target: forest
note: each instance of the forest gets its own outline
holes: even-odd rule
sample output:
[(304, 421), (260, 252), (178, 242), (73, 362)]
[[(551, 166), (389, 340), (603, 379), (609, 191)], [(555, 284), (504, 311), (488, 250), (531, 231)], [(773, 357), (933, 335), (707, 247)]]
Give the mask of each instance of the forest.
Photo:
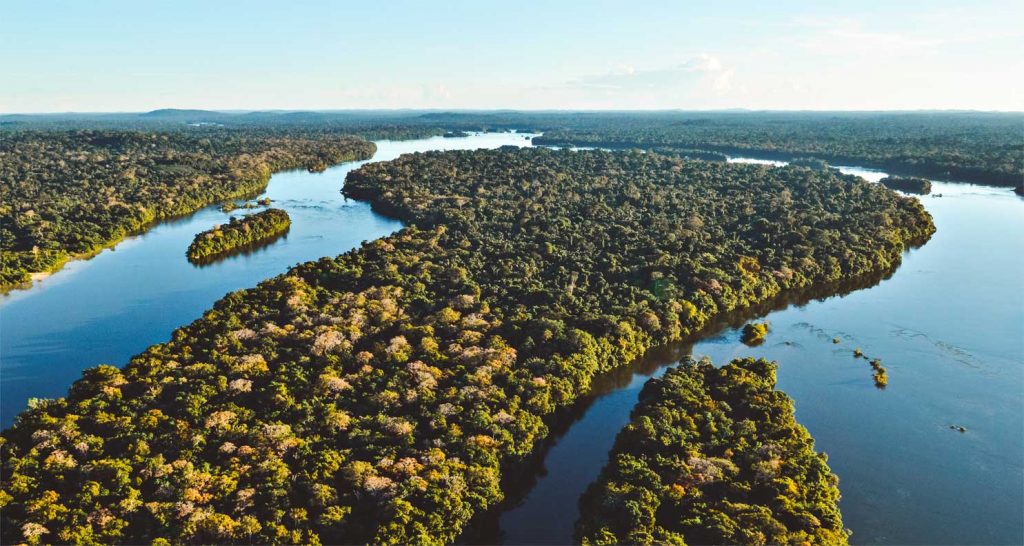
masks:
[(825, 455), (814, 452), (814, 442), (807, 430), (795, 421), (793, 400), (776, 389), (776, 364), (762, 359), (744, 358), (716, 368), (709, 360), (685, 363), (646, 383), (628, 425), (619, 433), (607, 466), (581, 499), (581, 517), (576, 532), (582, 544), (691, 544), (776, 545), (801, 544), (835, 545), (848, 543), (839, 509), (838, 479), (829, 469)]
[(534, 139), (534, 144), (614, 148), (642, 148), (672, 155), (672, 149), (696, 159), (724, 160), (723, 153), (785, 160), (806, 159), (879, 169), (895, 174), (1015, 187), (1024, 179), (1024, 114), (991, 112), (823, 112), (750, 111), (558, 112), (440, 112), (418, 111), (266, 112), (232, 113), (210, 111), (169, 109), (137, 114), (0, 115), (0, 134), (35, 130), (104, 129), (217, 133), (229, 130), (346, 133), (370, 139), (405, 139), (447, 134), (457, 135), (467, 131), (509, 131), (544, 133)]
[(1024, 142), (1021, 138), (1024, 117), (1018, 114), (933, 114), (809, 113), (780, 113), (697, 114), (670, 116), (611, 115), (559, 129), (551, 129), (533, 140), (535, 144), (650, 148), (669, 145), (788, 160), (811, 157), (834, 164), (847, 164), (885, 170), (892, 173), (1014, 187), (1024, 176)]
[(186, 252), (188, 259), (194, 263), (204, 263), (216, 258), (255, 244), (268, 241), (286, 233), (291, 225), (291, 221), (286, 211), (279, 209), (268, 209), (239, 219), (233, 216), (227, 225), (219, 225), (206, 231), (197, 234)]
[[(473, 517), (502, 500), (502, 467), (529, 454), (547, 433), (546, 419), (587, 392), (594, 376), (637, 358), (649, 348), (694, 334), (718, 314), (771, 300), (790, 290), (891, 271), (906, 248), (928, 240), (935, 226), (918, 201), (855, 177), (797, 167), (778, 168), (699, 161), (650, 153), (501, 148), (489, 151), (418, 153), (350, 172), (344, 192), (405, 221), (410, 227), (339, 256), (306, 263), (253, 288), (228, 294), (198, 320), (132, 359), (124, 369), (103, 365), (87, 370), (63, 399), (34, 401), (0, 437), (2, 542), (237, 543), (451, 543)], [(815, 506), (795, 504), (795, 514), (815, 514), (824, 530), (840, 524)], [(801, 479), (827, 476), (788, 474), (798, 492), (816, 490)], [(749, 434), (769, 433), (769, 423), (757, 423)], [(766, 515), (772, 504), (750, 511)]]
[(354, 137), (322, 131), (277, 130), (221, 130), (154, 132), (99, 130), (55, 131), (3, 131), (0, 143), (0, 292), (29, 281), (32, 274), (56, 271), (70, 258), (91, 255), (158, 220), (186, 214), (218, 201), (255, 195), (264, 189), (272, 172), (298, 168), (319, 170), (343, 161), (370, 158), (376, 149), (373, 143)]
[(926, 195), (931, 192), (931, 182), (925, 179), (914, 177), (908, 177), (888, 176), (878, 181), (888, 188), (915, 194)]

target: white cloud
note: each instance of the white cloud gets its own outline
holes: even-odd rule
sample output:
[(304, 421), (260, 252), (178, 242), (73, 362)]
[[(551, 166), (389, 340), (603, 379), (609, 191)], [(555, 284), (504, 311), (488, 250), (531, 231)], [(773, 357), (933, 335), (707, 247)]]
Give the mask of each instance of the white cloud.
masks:
[(947, 37), (938, 38), (929, 36), (916, 35), (910, 32), (898, 32), (877, 30), (866, 28), (863, 22), (855, 18), (845, 17), (843, 18), (801, 18), (796, 21), (796, 26), (803, 30), (795, 39), (798, 45), (808, 51), (822, 55), (852, 55), (879, 54), (896, 55), (916, 52), (942, 45), (950, 41)]
[(687, 60), (679, 65), (678, 69), (690, 72), (718, 72), (723, 70), (722, 64), (718, 58), (705, 53), (702, 53)]
[(717, 57), (704, 53), (700, 53), (672, 66), (643, 69), (637, 69), (631, 65), (621, 65), (603, 74), (585, 76), (568, 81), (566, 85), (611, 89), (622, 89), (630, 87), (657, 87), (676, 86), (693, 82), (700, 79), (709, 74), (722, 74), (730, 71), (725, 69)]
[(725, 106), (725, 98), (743, 93), (742, 86), (737, 85), (737, 69), (728, 66), (718, 56), (708, 53), (698, 53), (669, 64), (641, 67), (632, 64), (615, 66), (605, 73), (586, 75), (567, 81), (564, 85), (545, 88), (543, 92), (550, 95), (557, 94), (565, 101), (579, 107), (610, 108), (713, 108)]

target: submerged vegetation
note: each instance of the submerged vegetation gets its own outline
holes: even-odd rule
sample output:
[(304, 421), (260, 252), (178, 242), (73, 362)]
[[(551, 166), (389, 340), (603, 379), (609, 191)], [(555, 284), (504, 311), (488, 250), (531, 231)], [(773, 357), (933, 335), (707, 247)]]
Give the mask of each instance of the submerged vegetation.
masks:
[(240, 220), (232, 216), (228, 225), (220, 225), (196, 235), (187, 252), (188, 259), (193, 262), (204, 262), (216, 257), (225, 255), (242, 248), (273, 239), (287, 232), (291, 223), (288, 213), (279, 209), (269, 209), (247, 216)]
[(0, 291), (28, 282), (33, 273), (53, 272), (73, 257), (92, 254), (157, 220), (189, 213), (212, 203), (262, 192), (273, 172), (293, 168), (321, 170), (331, 164), (373, 156), (375, 144), (353, 137), (321, 131), (279, 129), (258, 131), (207, 130), (199, 133), (177, 132), (160, 133), (112, 130), (56, 131), (4, 131), (0, 145)]
[(931, 182), (925, 179), (914, 177), (908, 177), (888, 176), (878, 181), (883, 185), (889, 188), (909, 193), (913, 193), (923, 195), (928, 195), (931, 191)]
[(229, 201), (221, 205), (220, 210), (226, 213), (239, 209), (254, 209), (263, 206), (269, 206), (273, 201), (269, 198), (262, 198), (256, 201), (245, 201), (240, 204), (234, 201)]
[(835, 545), (848, 543), (839, 509), (838, 479), (828, 468), (825, 455), (814, 452), (813, 441), (806, 429), (795, 421), (791, 398), (776, 389), (775, 364), (764, 359), (738, 359), (718, 369), (707, 360), (686, 363), (646, 383), (629, 424), (618, 435), (607, 466), (581, 499), (581, 518), (577, 525), (577, 536), (586, 544), (734, 544), (738, 545), (797, 544)]
[[(697, 332), (718, 314), (770, 300), (787, 291), (894, 269), (907, 245), (925, 242), (935, 228), (920, 203), (855, 177), (800, 169), (721, 164), (652, 154), (505, 148), (493, 151), (422, 153), (352, 171), (344, 191), (414, 225), (335, 258), (306, 263), (250, 289), (229, 294), (198, 320), (134, 358), (123, 370), (105, 365), (86, 371), (64, 399), (34, 402), (2, 436), (2, 541), (49, 542), (441, 543), (452, 542), (471, 517), (500, 501), (503, 464), (523, 458), (548, 433), (544, 418), (588, 392), (593, 377), (640, 356), (647, 349)], [(733, 433), (788, 450), (804, 444), (793, 466), (775, 462), (774, 447), (766, 448), (764, 470), (793, 480), (763, 487), (782, 489), (786, 512), (721, 505), (731, 519), (747, 512), (758, 528), (823, 533), (840, 527), (829, 492), (813, 485), (831, 478), (801, 429), (789, 426), (791, 407), (774, 404), (770, 412), (750, 413)], [(781, 400), (763, 376), (740, 388), (764, 388), (764, 401), (749, 400), (752, 409)], [(731, 475), (713, 486), (759, 496)], [(792, 468), (808, 469), (808, 476), (786, 474)]]
[(880, 359), (871, 359), (870, 364), (873, 370), (873, 376), (876, 387), (883, 389), (888, 385), (888, 379), (887, 370), (883, 367)]

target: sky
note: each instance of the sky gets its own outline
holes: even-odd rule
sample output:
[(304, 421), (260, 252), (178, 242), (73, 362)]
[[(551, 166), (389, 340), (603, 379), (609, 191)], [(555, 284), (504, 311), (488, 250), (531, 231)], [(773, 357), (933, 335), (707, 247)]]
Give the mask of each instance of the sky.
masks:
[(452, 109), (684, 109), (881, 110), (936, 109), (1024, 110), (1024, 0), (926, 1), (734, 1), (634, 0), (614, 2), (565, 0), (252, 1), (218, 0), (1, 0), (0, 5), (0, 113), (145, 111), (159, 108), (252, 109), (350, 109), (373, 108)]

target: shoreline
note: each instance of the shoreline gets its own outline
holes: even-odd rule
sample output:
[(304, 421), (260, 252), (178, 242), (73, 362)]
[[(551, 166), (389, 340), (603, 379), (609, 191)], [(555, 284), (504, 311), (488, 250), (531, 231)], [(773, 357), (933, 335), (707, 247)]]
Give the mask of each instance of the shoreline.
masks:
[[(883, 171), (888, 175), (921, 177), (931, 181), (977, 185), (994, 188), (1012, 189), (1020, 183), (1016, 179), (993, 176), (972, 176), (968, 173), (946, 173), (937, 174), (926, 168), (922, 169), (900, 164), (887, 165), (883, 162), (826, 153), (790, 152), (760, 148), (745, 148), (733, 146), (708, 144), (702, 145), (693, 144), (684, 147), (722, 153), (732, 157), (743, 157), (762, 160), (791, 162), (798, 159), (815, 158), (825, 160), (833, 167), (843, 166), (854, 167), (870, 170)], [(615, 151), (637, 149), (652, 151), (669, 145), (648, 143), (632, 143), (616, 141), (598, 142), (580, 142), (570, 139), (547, 142), (541, 135), (540, 142), (533, 141), (534, 146), (543, 147), (594, 148), (602, 148)]]
[(903, 257), (908, 253), (924, 246), (931, 239), (931, 235), (908, 243), (900, 255), (900, 262), (894, 267), (832, 282), (784, 290), (767, 300), (745, 307), (718, 313), (708, 319), (700, 329), (681, 339), (649, 347), (637, 358), (594, 376), (590, 390), (572, 404), (558, 408), (543, 419), (550, 432), (539, 441), (534, 450), (521, 459), (505, 461), (502, 474), (502, 491), (506, 494), (504, 499), (473, 516), (454, 543), (463, 545), (474, 544), (498, 544), (504, 533), (501, 523), (504, 516), (514, 512), (526, 502), (534, 488), (546, 473), (545, 462), (548, 454), (599, 399), (612, 394), (628, 383), (636, 375), (648, 375), (681, 362), (697, 343), (715, 336), (731, 328), (737, 328), (750, 321), (774, 312), (847, 295), (875, 287), (889, 279), (903, 266)]
[[(16, 284), (0, 286), (0, 306), (6, 297), (18, 292), (23, 292), (31, 290), (44, 280), (62, 271), (68, 264), (72, 262), (89, 260), (108, 250), (113, 250), (124, 241), (147, 233), (164, 223), (189, 217), (206, 208), (221, 205), (227, 202), (242, 199), (253, 199), (265, 193), (273, 176), (282, 173), (293, 171), (304, 171), (313, 172), (305, 167), (295, 167), (272, 172), (259, 190), (226, 197), (218, 201), (207, 203), (190, 211), (155, 218), (145, 223), (137, 229), (132, 230), (94, 250), (75, 254), (69, 254), (54, 267), (49, 270), (29, 273), (29, 280)], [(337, 163), (329, 165), (319, 172), (347, 163), (372, 159), (372, 154), (368, 159), (349, 158)], [(376, 146), (376, 140), (371, 142)]]

